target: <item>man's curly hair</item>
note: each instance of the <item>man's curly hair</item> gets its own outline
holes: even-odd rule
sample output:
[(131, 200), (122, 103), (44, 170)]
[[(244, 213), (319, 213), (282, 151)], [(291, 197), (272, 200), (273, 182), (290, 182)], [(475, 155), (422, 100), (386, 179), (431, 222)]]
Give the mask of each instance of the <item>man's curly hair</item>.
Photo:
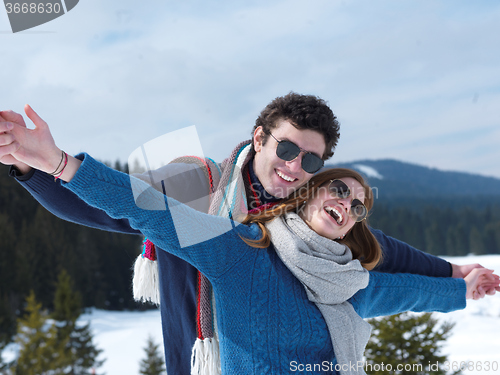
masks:
[(326, 146), (322, 159), (326, 160), (332, 157), (340, 135), (339, 131), (340, 125), (332, 111), (323, 99), (312, 95), (303, 95), (291, 92), (283, 97), (278, 97), (268, 104), (260, 114), (253, 129), (252, 133), (252, 137), (257, 127), (262, 126), (264, 132), (263, 145), (267, 142), (271, 130), (277, 127), (279, 122), (283, 120), (289, 121), (292, 125), (301, 130), (306, 129), (316, 131), (323, 135)]

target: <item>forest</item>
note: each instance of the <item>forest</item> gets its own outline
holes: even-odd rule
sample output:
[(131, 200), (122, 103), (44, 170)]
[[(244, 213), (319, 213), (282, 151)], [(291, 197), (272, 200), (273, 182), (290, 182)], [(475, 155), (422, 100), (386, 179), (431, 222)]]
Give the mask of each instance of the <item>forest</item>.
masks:
[(457, 202), (452, 209), (448, 206), (430, 205), (422, 201), (416, 200), (413, 207), (403, 206), (390, 206), (382, 201), (376, 202), (369, 222), (372, 227), (381, 230), (386, 234), (405, 242), (419, 249), (434, 255), (463, 256), (472, 253), (478, 255), (500, 253), (500, 205), (484, 206), (477, 208)]
[[(135, 302), (132, 297), (131, 286), (131, 268), (142, 247), (142, 237), (108, 232), (81, 226), (58, 219), (35, 201), (33, 197), (12, 178), (8, 174), (8, 167), (0, 165), (0, 334), (3, 340), (8, 340), (15, 332), (15, 318), (22, 313), (26, 298), (33, 289), (37, 299), (45, 308), (52, 310), (58, 275), (64, 270), (68, 272), (82, 298), (82, 306), (116, 310), (127, 309), (143, 309), (147, 306)], [(120, 163), (115, 163), (114, 168), (121, 169)]]
[[(43, 307), (52, 310), (58, 275), (65, 269), (74, 281), (75, 289), (81, 294), (83, 307), (93, 307), (112, 310), (131, 309), (145, 309), (151, 306), (133, 302), (131, 290), (131, 268), (136, 257), (140, 253), (143, 239), (139, 236), (127, 235), (97, 230), (66, 222), (54, 216), (36, 202), (13, 178), (8, 176), (8, 167), (0, 164), (0, 341), (9, 341), (16, 330), (16, 318), (22, 314), (26, 298), (32, 290)], [(458, 200), (452, 204), (441, 204), (420, 199), (399, 206), (393, 201), (386, 199), (378, 199), (369, 221), (371, 226), (427, 252), (436, 255), (461, 256), (471, 253), (480, 254), (500, 254), (500, 206), (496, 203), (488, 204), (483, 200), (475, 207)], [(112, 166), (119, 170), (125, 169), (117, 162)]]

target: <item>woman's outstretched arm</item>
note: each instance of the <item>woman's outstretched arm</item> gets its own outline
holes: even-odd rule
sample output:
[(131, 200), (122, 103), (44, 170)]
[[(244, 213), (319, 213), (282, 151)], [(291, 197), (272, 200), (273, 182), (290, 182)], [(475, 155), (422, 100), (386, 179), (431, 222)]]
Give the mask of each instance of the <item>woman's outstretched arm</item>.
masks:
[(200, 212), (164, 195), (143, 181), (108, 167), (86, 155), (71, 181), (62, 185), (76, 194), (88, 204), (103, 210), (111, 217), (117, 219), (128, 219), (131, 227), (139, 230), (156, 245), (185, 260), (200, 270), (208, 277), (216, 277), (224, 273), (237, 262), (243, 259), (249, 251), (255, 251), (242, 241), (240, 236), (253, 239), (259, 238), (260, 232), (257, 226), (250, 227), (236, 223), (229, 219)]
[[(143, 181), (112, 169), (86, 155), (83, 162), (63, 153), (55, 144), (47, 124), (27, 105), (26, 112), (35, 125), (35, 130), (16, 125), (12, 130), (19, 147), (12, 155), (21, 162), (50, 174), (56, 170), (56, 177), (63, 181), (63, 185), (91, 206), (103, 210), (113, 219), (127, 219), (131, 227), (141, 232), (160, 248), (168, 248), (172, 253), (189, 262), (208, 276), (217, 275), (242, 257), (245, 246), (239, 234), (247, 238), (258, 237), (258, 233), (252, 233), (256, 229), (244, 226), (225, 218), (203, 214), (166, 196)], [(208, 246), (205, 241), (211, 241)]]
[(438, 278), (408, 274), (391, 274), (375, 272), (370, 272), (370, 281), (368, 287), (356, 293), (350, 300), (356, 311), (364, 318), (396, 314), (405, 311), (421, 312), (426, 311), (450, 312), (456, 310), (465, 308), (467, 299), (473, 299), (478, 292), (478, 288), (494, 288), (499, 286), (499, 278), (490, 270), (483, 268), (479, 268), (472, 271), (465, 279), (445, 278)]

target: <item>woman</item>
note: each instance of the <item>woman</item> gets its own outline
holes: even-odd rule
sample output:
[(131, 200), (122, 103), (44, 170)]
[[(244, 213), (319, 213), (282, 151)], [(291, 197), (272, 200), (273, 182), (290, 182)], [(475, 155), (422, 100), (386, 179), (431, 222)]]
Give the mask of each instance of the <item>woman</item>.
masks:
[[(82, 162), (63, 153), (55, 145), (49, 132), (38, 140), (27, 138), (20, 140), (23, 145), (33, 143), (14, 156), (21, 161), (67, 182), (65, 186), (90, 204), (104, 210), (112, 217), (127, 219), (154, 243), (191, 263), (209, 278), (213, 286), (218, 310), (217, 321), (221, 352), (221, 366), (223, 374), (278, 374), (291, 372), (302, 365), (309, 365), (312, 373), (364, 373), (361, 362), (364, 348), (370, 333), (369, 325), (361, 318), (393, 314), (404, 311), (451, 311), (465, 307), (465, 298), (472, 298), (478, 287), (498, 283), (498, 278), (491, 282), (491, 271), (483, 269), (474, 270), (464, 281), (460, 279), (431, 278), (414, 275), (394, 275), (369, 272), (381, 258), (380, 248), (367, 228), (366, 217), (374, 201), (370, 189), (356, 172), (343, 169), (331, 169), (315, 176), (307, 187), (299, 190), (296, 195), (270, 210), (245, 218), (246, 225), (232, 225), (232, 229), (224, 232), (219, 229), (228, 226), (228, 219), (203, 214), (180, 204), (135, 179), (107, 167), (86, 155)], [(210, 240), (211, 247), (195, 241), (193, 246), (181, 247), (178, 237), (199, 235), (207, 239), (212, 232), (224, 233)], [(136, 205), (131, 185), (142, 188), (142, 206), (167, 207), (162, 211), (145, 211)], [(171, 213), (175, 208), (175, 222)]]

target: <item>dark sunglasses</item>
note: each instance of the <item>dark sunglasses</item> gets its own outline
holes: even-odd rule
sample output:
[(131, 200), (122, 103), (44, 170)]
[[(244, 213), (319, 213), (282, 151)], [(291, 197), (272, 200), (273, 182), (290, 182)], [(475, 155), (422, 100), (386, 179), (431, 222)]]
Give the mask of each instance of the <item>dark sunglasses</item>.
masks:
[(271, 133), (268, 134), (274, 139), (275, 139), (278, 144), (276, 151), (277, 156), (281, 159), (285, 161), (292, 161), (298, 157), (301, 152), (304, 152), (304, 155), (302, 159), (301, 164), (303, 170), (308, 173), (313, 174), (320, 170), (324, 166), (324, 161), (320, 157), (302, 149), (291, 141), (285, 140), (280, 141), (274, 137)]
[[(345, 199), (351, 196), (351, 192), (349, 188), (343, 181), (337, 179), (331, 181), (328, 187), (329, 192), (331, 195), (340, 199)], [(366, 207), (359, 199), (352, 199), (351, 206), (350, 215), (357, 223), (367, 218), (368, 211)]]

